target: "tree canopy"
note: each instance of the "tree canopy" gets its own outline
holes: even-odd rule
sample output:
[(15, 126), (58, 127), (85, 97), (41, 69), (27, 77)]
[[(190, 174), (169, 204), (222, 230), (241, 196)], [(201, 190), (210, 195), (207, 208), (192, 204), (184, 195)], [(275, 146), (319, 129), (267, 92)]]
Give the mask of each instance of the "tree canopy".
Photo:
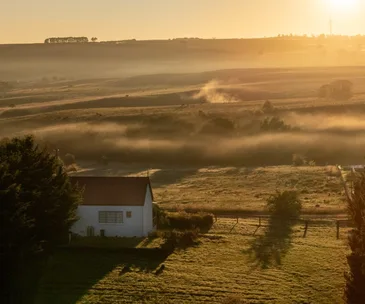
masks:
[(16, 138), (0, 141), (0, 218), (1, 228), (0, 232), (1, 248), (1, 263), (8, 266), (7, 270), (11, 272), (18, 266), (21, 260), (38, 252), (48, 253), (66, 237), (71, 226), (77, 220), (76, 213), (77, 207), (82, 199), (82, 192), (77, 186), (72, 185), (67, 174), (58, 158), (38, 146), (32, 136), (28, 136), (21, 138)]
[(345, 299), (348, 304), (357, 304), (364, 303), (365, 295), (365, 220), (365, 174), (363, 174), (359, 179), (355, 181), (353, 194), (348, 203), (350, 218), (354, 224), (354, 228), (351, 232), (349, 238), (349, 245), (351, 249), (351, 253), (347, 257), (349, 267), (349, 271), (345, 276), (346, 280)]

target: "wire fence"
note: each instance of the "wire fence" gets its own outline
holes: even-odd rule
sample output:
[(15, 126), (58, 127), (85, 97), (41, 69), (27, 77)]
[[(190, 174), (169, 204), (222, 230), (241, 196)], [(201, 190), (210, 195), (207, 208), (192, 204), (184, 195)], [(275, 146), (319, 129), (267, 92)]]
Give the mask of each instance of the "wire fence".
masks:
[[(307, 237), (307, 233), (310, 228), (319, 227), (333, 227), (336, 238), (339, 239), (340, 237), (341, 228), (353, 228), (353, 223), (345, 216), (333, 218), (325, 218), (318, 216), (312, 216), (310, 217), (306, 217), (285, 219), (287, 221), (292, 221), (292, 225), (301, 225), (303, 229), (303, 238)], [(274, 217), (267, 215), (246, 215), (248, 216), (234, 214), (230, 215), (228, 214), (222, 215), (218, 214), (214, 214), (214, 220), (213, 227), (218, 225), (217, 224), (224, 219), (229, 219), (233, 225), (227, 225), (228, 233), (232, 233), (239, 224), (250, 226), (256, 226), (256, 229), (253, 234), (254, 236), (260, 228), (268, 227), (270, 225), (270, 221), (275, 220), (279, 221), (284, 219), (279, 217)]]

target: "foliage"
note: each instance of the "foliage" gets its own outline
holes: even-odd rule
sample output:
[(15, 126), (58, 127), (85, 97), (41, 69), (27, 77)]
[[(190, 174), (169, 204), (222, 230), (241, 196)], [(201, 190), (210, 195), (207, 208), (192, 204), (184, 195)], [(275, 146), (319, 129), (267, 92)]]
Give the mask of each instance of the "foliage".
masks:
[(354, 194), (351, 201), (350, 200), (348, 206), (350, 217), (354, 225), (354, 228), (351, 232), (348, 240), (352, 252), (347, 257), (347, 261), (349, 265), (349, 272), (345, 274), (346, 282), (345, 295), (345, 299), (348, 304), (352, 304), (363, 303), (365, 296), (365, 218), (365, 174), (362, 175), (354, 184)]
[(208, 231), (212, 226), (214, 221), (213, 219), (213, 215), (208, 213), (197, 213), (175, 212), (169, 212), (165, 214), (165, 221), (161, 224), (159, 228), (166, 229), (189, 230), (194, 229), (198, 229), (202, 231)]
[(267, 207), (270, 213), (269, 224), (265, 231), (265, 234), (253, 240), (250, 247), (247, 251), (257, 262), (262, 268), (268, 268), (273, 262), (281, 266), (282, 259), (288, 252), (291, 247), (293, 230), (293, 226), (299, 217), (301, 210), (301, 203), (298, 198), (298, 194), (293, 191), (285, 191), (283, 192), (278, 192), (270, 197), (267, 202)]
[(86, 37), (51, 37), (53, 38), (49, 38), (45, 39), (44, 43), (46, 44), (53, 43), (86, 43), (88, 42), (88, 38)]
[[(1, 239), (1, 262), (7, 264), (6, 275), (14, 274), (17, 268), (21, 269), (22, 261), (40, 251), (49, 254), (57, 244), (61, 243), (67, 235), (69, 229), (76, 220), (76, 209), (82, 198), (80, 189), (72, 185), (62, 165), (56, 157), (39, 148), (35, 143), (34, 138), (30, 136), (22, 138), (15, 138), (0, 143), (0, 202), (1, 206), (0, 219), (2, 226), (0, 233)], [(11, 279), (6, 282), (11, 284)]]
[(261, 109), (263, 113), (269, 114), (274, 112), (275, 110), (275, 108), (273, 104), (268, 100), (266, 100), (263, 105)]
[(219, 117), (215, 117), (210, 119), (209, 119), (203, 126), (200, 132), (203, 133), (218, 134), (222, 134), (231, 133), (235, 130), (235, 126), (234, 122), (227, 118)]
[(282, 132), (289, 131), (293, 130), (291, 126), (286, 124), (285, 123), (283, 120), (276, 116), (272, 117), (268, 117), (264, 119), (261, 123), (260, 128), (261, 131), (266, 132)]
[(187, 230), (183, 231), (175, 230), (160, 231), (158, 232), (158, 236), (164, 239), (165, 241), (161, 246), (162, 249), (167, 249), (172, 251), (176, 248), (183, 249), (185, 249), (191, 246), (197, 245), (198, 243), (197, 241), (199, 233), (199, 229), (190, 229), (192, 230)]
[(346, 100), (350, 99), (353, 95), (353, 85), (350, 81), (346, 80), (338, 80), (328, 84), (322, 85), (319, 90), (318, 93), (318, 97), (321, 98), (328, 98), (336, 100)]
[(281, 192), (277, 191), (274, 195), (270, 196), (267, 202), (267, 207), (270, 213), (270, 216), (273, 217), (287, 220), (290, 219), (295, 219), (299, 218), (302, 207), (302, 204), (298, 197), (298, 193), (295, 191), (285, 191)]
[(293, 154), (292, 158), (292, 162), (293, 166), (303, 166), (307, 164), (307, 160), (305, 156), (298, 154)]
[(166, 212), (156, 204), (154, 202), (153, 207), (153, 216), (154, 224), (157, 228), (166, 227), (170, 224), (169, 223), (168, 220), (166, 216)]

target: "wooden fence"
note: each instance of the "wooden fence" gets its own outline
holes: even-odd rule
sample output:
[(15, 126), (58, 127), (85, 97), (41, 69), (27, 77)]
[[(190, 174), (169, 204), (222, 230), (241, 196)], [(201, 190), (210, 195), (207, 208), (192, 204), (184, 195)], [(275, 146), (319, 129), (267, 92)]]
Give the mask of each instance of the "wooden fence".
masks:
[[(345, 217), (341, 217), (328, 219), (328, 218), (321, 216), (313, 216), (310, 218), (291, 218), (292, 221), (303, 225), (303, 238), (307, 237), (307, 233), (311, 226), (318, 226), (318, 223), (325, 221), (327, 223), (333, 223), (336, 230), (336, 238), (339, 239), (340, 237), (340, 227), (345, 227), (349, 228), (354, 226), (351, 221)], [(214, 223), (218, 222), (221, 218), (228, 218), (236, 221), (233, 226), (228, 233), (231, 233), (235, 227), (236, 227), (240, 220), (242, 221), (246, 219), (257, 219), (257, 228), (254, 234), (256, 233), (259, 228), (265, 226), (264, 221), (268, 222), (267, 221), (273, 218), (268, 215), (241, 215), (233, 214), (231, 215), (227, 214), (223, 215), (219, 214), (214, 214)]]

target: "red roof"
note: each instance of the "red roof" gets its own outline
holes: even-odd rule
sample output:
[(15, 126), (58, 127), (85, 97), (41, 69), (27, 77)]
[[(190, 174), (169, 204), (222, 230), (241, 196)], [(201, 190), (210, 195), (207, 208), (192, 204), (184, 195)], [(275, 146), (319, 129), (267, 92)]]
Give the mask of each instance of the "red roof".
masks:
[(77, 184), (84, 189), (84, 200), (82, 205), (124, 206), (143, 206), (145, 202), (146, 191), (148, 186), (153, 201), (153, 193), (149, 177), (109, 177), (101, 176), (103, 177), (91, 176), (70, 176), (71, 182)]

